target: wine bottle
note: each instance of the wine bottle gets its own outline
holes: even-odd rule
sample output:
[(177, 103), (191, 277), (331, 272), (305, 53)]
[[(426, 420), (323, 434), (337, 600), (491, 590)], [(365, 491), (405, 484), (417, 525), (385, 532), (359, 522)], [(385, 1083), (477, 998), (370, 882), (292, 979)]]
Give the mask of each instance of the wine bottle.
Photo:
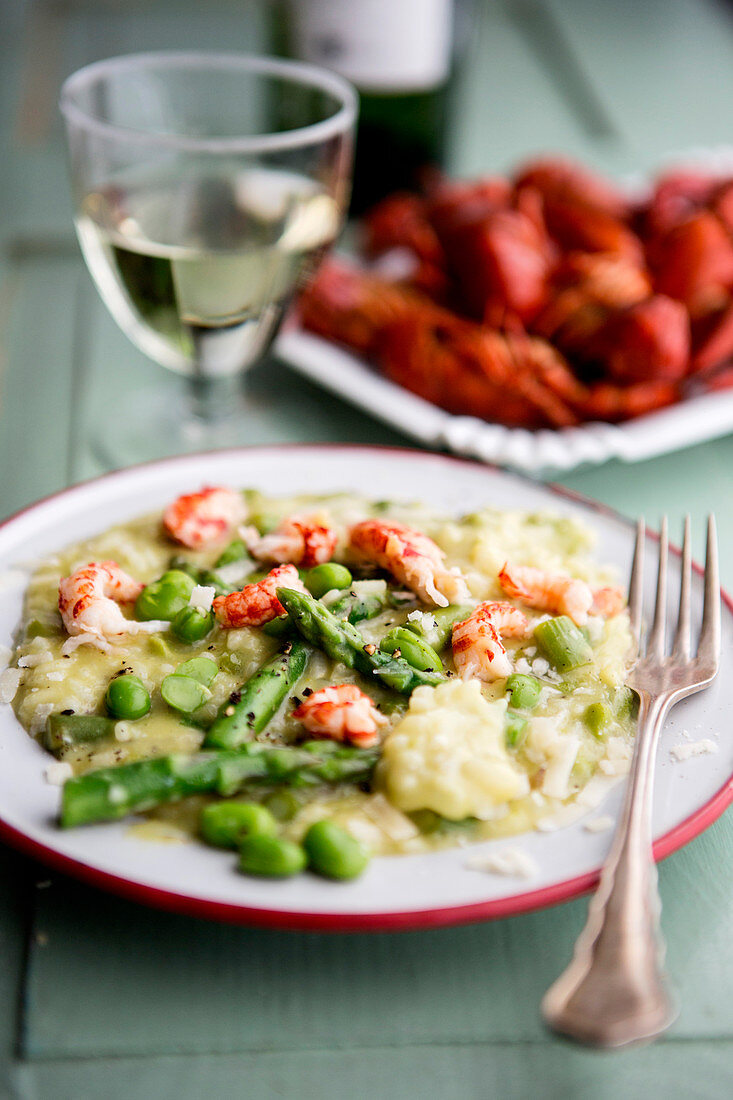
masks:
[(453, 34), (453, 0), (287, 0), (279, 10), (278, 42), (289, 56), (335, 70), (355, 84), (361, 95), (351, 212), (359, 213), (393, 190), (418, 188), (427, 168), (444, 163), (449, 80), (451, 71)]

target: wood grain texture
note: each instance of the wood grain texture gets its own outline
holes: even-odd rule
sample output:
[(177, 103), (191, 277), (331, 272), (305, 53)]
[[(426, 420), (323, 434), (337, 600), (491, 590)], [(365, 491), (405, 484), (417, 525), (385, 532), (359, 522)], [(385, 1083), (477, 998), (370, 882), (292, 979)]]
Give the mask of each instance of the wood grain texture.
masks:
[[(253, 931), (197, 922), (143, 909), (54, 876), (53, 885), (35, 892), (36, 866), (12, 853), (0, 852), (0, 1099), (36, 1100), (240, 1098), (373, 1096), (386, 1100), (422, 1095), (447, 1100), (514, 1098), (625, 1100), (727, 1097), (733, 1078), (733, 901), (733, 814), (660, 867), (669, 966), (683, 1009), (672, 1036), (648, 1049), (605, 1057), (569, 1047), (545, 1035), (538, 1022), (539, 996), (565, 963), (585, 912), (585, 901), (495, 924), (414, 934), (338, 938)], [(0, 516), (67, 483), (102, 471), (89, 436), (128, 387), (172, 396), (177, 382), (150, 366), (117, 329), (99, 302), (82, 265), (73, 236), (62, 129), (54, 110), (55, 82), (35, 79), (46, 57), (60, 77), (101, 56), (157, 47), (257, 49), (264, 39), (263, 0), (64, 0), (20, 0), (0, 13), (0, 470)], [(463, 174), (504, 168), (541, 149), (560, 149), (618, 173), (648, 167), (670, 149), (729, 141), (733, 102), (733, 34), (730, 8), (710, 0), (545, 0), (562, 43), (538, 43), (528, 0), (479, 0), (479, 19), (459, 80), (451, 164)], [(710, 507), (719, 512), (725, 580), (733, 588), (733, 437), (634, 466), (616, 463), (567, 475), (564, 482), (631, 515), (692, 512), (697, 528)], [(409, 442), (279, 366), (254, 371), (250, 387), (250, 443), (313, 440)], [(59, 38), (39, 51), (33, 13), (53, 5)], [(578, 99), (585, 80), (606, 126), (593, 126)], [(578, 65), (570, 85), (561, 70), (563, 49)]]
[(573, 50), (583, 57), (586, 71), (593, 73), (594, 87), (624, 137), (626, 153), (617, 159), (619, 170), (630, 172), (644, 171), (658, 163), (661, 157), (690, 147), (731, 143), (731, 128), (722, 121), (733, 113), (733, 9), (718, 0), (654, 0), (640, 4), (635, 0), (617, 0), (612, 5), (600, 0), (548, 0)]
[[(61, 879), (39, 896), (27, 987), (24, 1052), (28, 1058), (131, 1056), (155, 1053), (222, 1053), (300, 1049), (331, 1049), (517, 1041), (554, 1044), (542, 1029), (537, 1010), (541, 995), (566, 962), (585, 916), (585, 900), (503, 921), (455, 929), (399, 934), (338, 936), (282, 933), (217, 925), (150, 911)], [(660, 878), (670, 969), (684, 1005), (673, 1038), (733, 1037), (733, 1007), (728, 996), (729, 930), (733, 921), (733, 818), (721, 822), (662, 865)]]
[(528, 1043), (395, 1047), (388, 1046), (369, 1050), (282, 1052), (233, 1056), (165, 1056), (147, 1060), (126, 1058), (88, 1062), (60, 1061), (14, 1068), (11, 1086), (13, 1100), (76, 1100), (103, 1097), (107, 1100), (196, 1100), (209, 1095), (221, 1100), (273, 1100), (281, 1097), (302, 1100), (343, 1100), (344, 1095), (392, 1100), (423, 1096), (432, 1100), (526, 1100), (530, 1097), (552, 1100), (647, 1100), (651, 1097), (667, 1100), (720, 1100), (730, 1094), (733, 1042), (727, 1041), (661, 1042), (650, 1048), (608, 1056), (565, 1046)]
[(36, 497), (64, 486), (72, 474), (72, 430), (75, 395), (74, 376), (80, 361), (78, 354), (82, 307), (79, 285), (84, 275), (77, 259), (20, 256), (10, 262), (4, 287), (10, 301), (3, 332), (4, 355), (0, 375), (0, 411), (2, 418), (0, 437), (0, 461), (2, 469), (13, 474), (0, 482), (0, 514), (5, 515), (21, 507)]

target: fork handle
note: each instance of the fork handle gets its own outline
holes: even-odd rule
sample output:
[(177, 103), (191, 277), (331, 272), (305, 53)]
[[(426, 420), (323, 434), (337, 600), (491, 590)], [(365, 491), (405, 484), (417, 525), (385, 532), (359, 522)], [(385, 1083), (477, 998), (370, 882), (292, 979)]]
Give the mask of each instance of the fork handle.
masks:
[(677, 1014), (662, 971), (663, 945), (659, 931), (660, 902), (657, 887), (657, 874), (651, 850), (651, 807), (655, 758), (660, 733), (671, 701), (640, 692), (638, 730), (623, 809), (601, 877), (599, 888), (591, 901), (586, 925), (577, 941), (572, 962), (545, 995), (542, 1004), (543, 1017), (553, 1029), (575, 1039), (596, 1046), (619, 1046), (652, 1038), (669, 1026)]

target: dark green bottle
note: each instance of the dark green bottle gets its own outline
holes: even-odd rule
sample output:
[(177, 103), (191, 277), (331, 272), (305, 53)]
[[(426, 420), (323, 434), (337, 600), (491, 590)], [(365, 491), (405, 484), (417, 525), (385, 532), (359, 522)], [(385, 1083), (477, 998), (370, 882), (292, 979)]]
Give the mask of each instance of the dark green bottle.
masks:
[(440, 167), (444, 161), (453, 42), (453, 0), (285, 0), (276, 7), (274, 49), (291, 57), (337, 71), (358, 87), (360, 100), (351, 212), (357, 215), (394, 190), (417, 189), (431, 168)]

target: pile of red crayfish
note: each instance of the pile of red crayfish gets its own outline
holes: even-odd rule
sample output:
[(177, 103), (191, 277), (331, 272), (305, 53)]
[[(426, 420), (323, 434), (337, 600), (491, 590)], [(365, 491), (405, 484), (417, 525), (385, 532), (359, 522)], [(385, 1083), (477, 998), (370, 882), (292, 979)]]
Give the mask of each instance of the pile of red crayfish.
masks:
[[(510, 179), (490, 177), (473, 182), (437, 181), (423, 195), (392, 194), (364, 218), (364, 248), (370, 267), (349, 266), (334, 258), (325, 263), (300, 301), (301, 319), (307, 328), (367, 356), (394, 382), (454, 413), (473, 415), (509, 426), (563, 428), (591, 420), (618, 422), (668, 406), (694, 393), (733, 386), (733, 179), (691, 170), (669, 172), (659, 179), (642, 202), (580, 166), (547, 158), (525, 166)], [(401, 268), (402, 279), (390, 279), (386, 272)]]

